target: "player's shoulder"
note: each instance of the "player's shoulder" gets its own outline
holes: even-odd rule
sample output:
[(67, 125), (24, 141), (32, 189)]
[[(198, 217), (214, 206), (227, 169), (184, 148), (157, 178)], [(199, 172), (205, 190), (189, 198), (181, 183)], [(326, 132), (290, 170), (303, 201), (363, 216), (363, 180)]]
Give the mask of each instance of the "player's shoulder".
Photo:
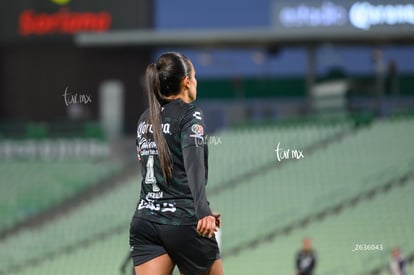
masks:
[(164, 110), (162, 111), (174, 117), (180, 118), (178, 119), (182, 120), (188, 118), (192, 118), (196, 117), (201, 119), (203, 115), (201, 108), (197, 105), (193, 103), (187, 103), (181, 100), (175, 100), (165, 105), (164, 106)]
[(202, 119), (204, 115), (202, 109), (198, 105), (191, 103), (190, 104), (186, 104), (188, 105), (186, 109), (185, 110), (184, 116), (187, 117), (194, 119), (194, 118), (197, 119), (201, 120)]
[(149, 108), (147, 108), (140, 116), (138, 122), (139, 123), (146, 120), (148, 116), (149, 112)]

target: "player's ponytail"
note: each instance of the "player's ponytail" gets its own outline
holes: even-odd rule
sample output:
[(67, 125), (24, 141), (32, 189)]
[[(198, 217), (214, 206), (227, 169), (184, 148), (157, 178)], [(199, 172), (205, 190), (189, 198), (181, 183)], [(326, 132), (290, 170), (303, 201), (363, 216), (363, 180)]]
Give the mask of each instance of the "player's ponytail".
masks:
[(169, 148), (164, 136), (162, 128), (162, 122), (161, 109), (162, 105), (168, 102), (167, 97), (178, 94), (180, 92), (182, 81), (186, 76), (190, 76), (191, 64), (188, 58), (181, 54), (176, 52), (169, 52), (162, 55), (161, 54), (156, 63), (149, 64), (146, 71), (146, 82), (149, 105), (149, 122), (152, 126), (153, 134), (155, 142), (157, 145), (158, 154), (164, 179), (168, 179), (172, 178), (172, 161)]
[(158, 157), (159, 158), (164, 179), (168, 179), (172, 178), (172, 164), (169, 149), (162, 130), (161, 104), (159, 103), (165, 101), (164, 97), (161, 93), (160, 88), (159, 71), (158, 73), (157, 65), (153, 63), (147, 66), (146, 75), (146, 80), (147, 94), (149, 105), (149, 115), (148, 122), (152, 124), (152, 128), (154, 140), (157, 145)]

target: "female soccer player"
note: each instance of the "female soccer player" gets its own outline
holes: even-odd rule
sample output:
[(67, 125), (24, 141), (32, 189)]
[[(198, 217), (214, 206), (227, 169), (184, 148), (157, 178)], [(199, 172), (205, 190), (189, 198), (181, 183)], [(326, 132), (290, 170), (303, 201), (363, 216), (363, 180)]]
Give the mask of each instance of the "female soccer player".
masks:
[(214, 234), (221, 223), (220, 214), (211, 211), (206, 197), (207, 167), (208, 152), (204, 132), (205, 126), (202, 110), (192, 104), (196, 97), (197, 82), (194, 68), (190, 60), (180, 53), (171, 52), (161, 55), (155, 63), (148, 65), (146, 73), (147, 92), (149, 107), (141, 116), (138, 122), (137, 137), (137, 150), (142, 172), (141, 194), (130, 228), (130, 238), (131, 254), (137, 275), (163, 275), (171, 274), (175, 264), (183, 275), (198, 275), (204, 274), (219, 275), (224, 274), (218, 246)]

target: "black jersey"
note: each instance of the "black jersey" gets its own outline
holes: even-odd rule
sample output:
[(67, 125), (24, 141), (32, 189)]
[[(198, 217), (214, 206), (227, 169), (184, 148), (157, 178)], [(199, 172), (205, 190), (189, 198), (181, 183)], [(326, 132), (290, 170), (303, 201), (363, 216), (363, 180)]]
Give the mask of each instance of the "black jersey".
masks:
[(205, 140), (205, 129), (204, 118), (202, 110), (192, 104), (188, 104), (180, 100), (174, 100), (169, 102), (162, 107), (162, 129), (171, 154), (173, 165), (172, 169), (173, 177), (167, 181), (164, 179), (158, 156), (157, 146), (153, 138), (152, 125), (147, 123), (149, 113), (148, 108), (141, 116), (138, 123), (136, 144), (141, 167), (142, 177), (141, 192), (135, 216), (150, 220), (156, 223), (178, 225), (189, 225), (196, 224), (199, 219), (211, 214), (206, 195), (205, 186), (207, 182), (208, 166), (208, 149)]
[(296, 264), (295, 262), (297, 273), (299, 275), (312, 275), (313, 273), (314, 267), (315, 269), (317, 259), (316, 258), (316, 254), (317, 253), (312, 250), (308, 251), (304, 251), (302, 250), (297, 253), (296, 260)]

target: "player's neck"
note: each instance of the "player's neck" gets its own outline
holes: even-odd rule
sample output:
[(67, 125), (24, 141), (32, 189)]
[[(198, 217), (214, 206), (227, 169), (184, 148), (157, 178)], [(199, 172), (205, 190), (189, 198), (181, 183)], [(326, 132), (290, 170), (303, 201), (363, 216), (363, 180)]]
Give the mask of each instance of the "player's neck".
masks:
[(181, 92), (181, 93), (167, 97), (165, 98), (169, 100), (174, 100), (179, 99), (186, 103), (191, 103), (193, 101), (189, 96), (187, 93), (183, 92)]

